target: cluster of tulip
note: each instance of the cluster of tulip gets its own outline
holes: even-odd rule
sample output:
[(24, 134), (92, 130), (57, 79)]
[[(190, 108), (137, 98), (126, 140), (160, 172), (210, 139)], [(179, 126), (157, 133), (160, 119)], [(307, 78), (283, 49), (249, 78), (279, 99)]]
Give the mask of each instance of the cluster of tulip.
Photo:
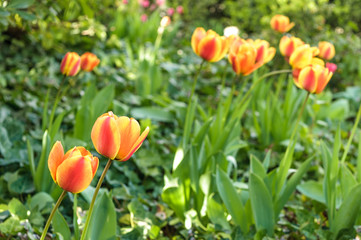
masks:
[(191, 44), (194, 52), (206, 61), (211, 62), (216, 62), (222, 59), (228, 52), (228, 59), (231, 64), (234, 71), (237, 75), (241, 74), (245, 76), (249, 74), (271, 60), (274, 56), (276, 52), (275, 48), (271, 47), (267, 41), (259, 39), (255, 40), (249, 39), (245, 40), (236, 35), (224, 36), (220, 36), (212, 30), (205, 31), (202, 27), (197, 27), (192, 36)]
[[(329, 60), (333, 58), (335, 54), (335, 49), (332, 43), (324, 41), (319, 42), (318, 47), (312, 47), (308, 44), (306, 44), (299, 38), (292, 36), (285, 35), (280, 39), (279, 48), (281, 53), (292, 67), (293, 71), (293, 78), (296, 86), (311, 93), (321, 93), (330, 80), (337, 67), (334, 63), (327, 63), (325, 64), (323, 60)], [(284, 33), (290, 30), (294, 25), (294, 23), (290, 23), (289, 18), (282, 15), (275, 15), (271, 21), (271, 27), (276, 31)]]
[(81, 69), (88, 72), (92, 71), (100, 62), (100, 61), (95, 54), (88, 52), (84, 53), (81, 57), (75, 52), (68, 52), (64, 57), (61, 63), (60, 69), (61, 73), (67, 76), (75, 76), (80, 70)]
[[(93, 196), (82, 237), (84, 238), (97, 194), (106, 173), (111, 163), (111, 160), (126, 161), (139, 149), (146, 137), (149, 131), (149, 127), (146, 128), (142, 134), (140, 134), (140, 127), (138, 122), (134, 119), (123, 116), (118, 117), (111, 112), (100, 115), (94, 124), (91, 133), (91, 138), (95, 148), (99, 153), (109, 159), (108, 163), (101, 176)], [(64, 197), (66, 192), (78, 193), (86, 189), (90, 184), (96, 173), (100, 160), (83, 147), (74, 147), (65, 153), (61, 142), (57, 141), (53, 146), (48, 157), (48, 166), (51, 176), (56, 184), (64, 190), (50, 216), (46, 225), (41, 239), (44, 239), (51, 220), (55, 211)], [(83, 54), (81, 57), (75, 52), (68, 52), (64, 57), (61, 63), (60, 69), (62, 74), (66, 76), (74, 76), (79, 72), (80, 68), (85, 71), (92, 71), (100, 62), (96, 55), (88, 52)]]

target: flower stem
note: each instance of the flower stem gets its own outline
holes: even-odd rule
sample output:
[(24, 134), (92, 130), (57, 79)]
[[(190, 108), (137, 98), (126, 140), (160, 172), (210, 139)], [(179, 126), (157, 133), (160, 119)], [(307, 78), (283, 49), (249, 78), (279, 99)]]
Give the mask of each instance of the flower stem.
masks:
[(361, 115), (361, 105), (360, 105), (356, 118), (355, 122), (353, 127), (347, 144), (341, 160), (341, 163), (344, 163), (347, 155), (354, 136), (360, 119)]
[(63, 91), (63, 94), (61, 94), (61, 91), (65, 81), (66, 77), (66, 75), (64, 75), (58, 89), (54, 104), (51, 112), (48, 124), (48, 128), (49, 132), (51, 128), (52, 127), (53, 121), (55, 115), (55, 111), (58, 104), (66, 90)]
[(75, 240), (78, 240), (79, 238), (79, 230), (77, 214), (77, 195), (79, 194), (75, 193), (74, 195), (73, 206), (73, 220), (74, 230), (74, 234)]
[(93, 196), (89, 209), (87, 216), (86, 222), (81, 236), (81, 240), (83, 240), (85, 239), (87, 230), (89, 226), (90, 220), (92, 213), (95, 201), (96, 198), (103, 181), (106, 174), (106, 173), (111, 165), (112, 161), (113, 160), (109, 159), (106, 165), (98, 182), (94, 193)]
[(44, 240), (46, 235), (51, 222), (54, 215), (59, 206), (66, 195), (67, 191), (63, 190), (62, 194), (60, 195), (56, 204), (53, 208), (53, 209), (47, 221), (44, 229), (40, 240)]

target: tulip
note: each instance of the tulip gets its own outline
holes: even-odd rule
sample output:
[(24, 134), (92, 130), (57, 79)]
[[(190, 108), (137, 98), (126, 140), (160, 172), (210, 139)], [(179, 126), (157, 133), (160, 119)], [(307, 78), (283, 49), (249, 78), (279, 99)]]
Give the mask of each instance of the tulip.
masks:
[(80, 58), (78, 54), (74, 52), (68, 52), (66, 54), (62, 60), (60, 68), (61, 73), (67, 76), (73, 76), (77, 74), (79, 72), (80, 68)]
[(329, 42), (325, 41), (320, 41), (318, 45), (319, 51), (320, 51), (318, 55), (319, 56), (324, 59), (327, 60), (328, 60), (332, 59), (335, 55), (335, 48), (333, 44)]
[(149, 126), (144, 130), (142, 134), (140, 134), (140, 128), (139, 124), (135, 119), (126, 117), (124, 116), (118, 117), (111, 112), (109, 112), (102, 115), (98, 118), (94, 124), (92, 129), (91, 136), (93, 143), (97, 151), (101, 154), (111, 159), (115, 159), (119, 161), (125, 161), (129, 159), (139, 148), (142, 144), (149, 132)]
[(184, 13), (184, 9), (183, 6), (180, 5), (176, 7), (176, 10), (178, 14), (183, 14)]
[(172, 16), (173, 16), (174, 12), (175, 12), (174, 8), (171, 8), (167, 9), (167, 15)]
[(245, 76), (248, 75), (261, 66), (264, 62), (260, 61), (256, 64), (257, 53), (257, 49), (251, 44), (242, 39), (237, 39), (232, 45), (229, 52), (228, 59), (231, 64), (234, 71), (237, 75), (241, 74)]
[(307, 44), (305, 44), (295, 49), (293, 53), (291, 55), (289, 61), (290, 65), (294, 68), (298, 68), (301, 69), (305, 67), (310, 64), (311, 64), (313, 57), (317, 55), (319, 52), (318, 48), (314, 47), (311, 47)]
[(100, 62), (100, 61), (95, 54), (88, 52), (87, 52), (83, 54), (80, 59), (81, 59), (81, 69), (88, 72), (92, 71)]
[(199, 56), (205, 60), (211, 62), (216, 62), (222, 59), (226, 54), (229, 48), (229, 44), (227, 38), (223, 36), (222, 37), (212, 30), (208, 30), (207, 33), (203, 28), (199, 27), (195, 29), (195, 30), (192, 36), (191, 43), (194, 52)]
[(273, 47), (270, 47), (268, 42), (266, 40), (256, 39), (254, 42), (251, 38), (246, 41), (252, 44), (253, 44), (257, 51), (256, 62), (256, 63), (261, 62), (264, 64), (272, 60), (275, 55), (276, 51), (277, 50)]
[(330, 80), (333, 74), (329, 69), (320, 65), (316, 64), (312, 64), (312, 65), (306, 67), (300, 70), (299, 74), (297, 78), (294, 77), (294, 82), (296, 86), (309, 92), (318, 94), (321, 93)]
[(287, 32), (292, 28), (293, 28), (295, 24), (292, 21), (290, 24), (290, 21), (288, 17), (283, 15), (276, 15), (272, 17), (270, 24), (272, 29), (273, 29), (276, 31), (283, 33)]
[(282, 55), (286, 58), (287, 61), (289, 61), (289, 58), (292, 54), (294, 50), (298, 47), (305, 44), (304, 43), (300, 38), (295, 37), (283, 36), (280, 41), (279, 46), (280, 51)]
[(169, 16), (165, 16), (163, 17), (162, 18), (160, 23), (160, 27), (164, 28), (170, 25), (171, 24), (171, 20)]
[(326, 68), (328, 68), (330, 72), (334, 73), (337, 69), (337, 65), (336, 64), (327, 62), (326, 64)]
[(52, 177), (56, 184), (66, 191), (74, 193), (78, 193), (84, 190), (88, 187), (92, 180), (95, 174), (98, 167), (99, 162), (97, 157), (93, 157), (90, 152), (83, 147), (75, 147), (70, 150), (65, 154), (61, 142), (57, 141), (52, 148), (49, 155), (48, 162), (48, 166)]

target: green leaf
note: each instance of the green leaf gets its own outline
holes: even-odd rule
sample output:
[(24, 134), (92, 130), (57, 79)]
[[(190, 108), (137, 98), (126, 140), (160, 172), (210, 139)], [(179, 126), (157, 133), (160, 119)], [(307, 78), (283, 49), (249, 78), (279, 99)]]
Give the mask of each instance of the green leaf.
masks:
[(67, 111), (64, 111), (60, 114), (59, 114), (53, 124), (51, 129), (49, 133), (50, 135), (50, 139), (52, 139), (53, 140), (55, 136), (59, 131), (59, 129), (61, 125), (62, 121), (64, 117), (67, 113)]
[(299, 191), (306, 196), (312, 199), (322, 203), (326, 204), (325, 197), (323, 191), (323, 185), (322, 183), (311, 180), (310, 181), (304, 182), (297, 186), (297, 190)]
[(113, 100), (115, 93), (115, 85), (113, 84), (109, 84), (109, 85), (102, 89), (95, 97), (92, 102), (92, 116), (91, 125), (93, 125), (93, 124), (98, 117), (107, 111), (109, 107)]
[(174, 122), (175, 117), (173, 113), (167, 110), (161, 108), (151, 107), (143, 107), (141, 108), (134, 108), (131, 110), (131, 114), (134, 118), (139, 119), (149, 119), (157, 121), (168, 122)]
[(14, 12), (20, 15), (19, 16), (23, 19), (27, 21), (32, 21), (37, 19), (35, 15), (28, 12), (23, 11), (19, 10)]
[(334, 234), (334, 239), (337, 239), (338, 235), (339, 234), (341, 230), (352, 228), (359, 213), (360, 208), (361, 196), (361, 184), (356, 185), (358, 186), (353, 187), (347, 196), (344, 200), (336, 214), (333, 223), (330, 228), (332, 233)]
[(7, 235), (16, 235), (17, 233), (22, 231), (24, 227), (21, 224), (19, 219), (15, 217), (11, 217), (4, 221), (5, 222), (0, 223), (0, 232)]
[(269, 236), (272, 236), (274, 233), (275, 222), (272, 197), (268, 189), (262, 179), (258, 176), (251, 172), (250, 176), (249, 187), (251, 203), (252, 210), (254, 217), (257, 231), (266, 230)]
[(191, 101), (190, 105), (187, 108), (186, 117), (184, 125), (183, 140), (182, 144), (183, 149), (187, 149), (187, 144), (188, 144), (190, 140), (189, 140), (192, 128), (192, 124), (193, 126), (195, 112), (198, 101), (197, 97), (195, 95), (194, 100), (195, 101)]
[(204, 138), (206, 135), (209, 129), (209, 127), (212, 121), (212, 118), (209, 118), (202, 126), (198, 131), (192, 142), (194, 146), (195, 145), (201, 145), (203, 142)]
[(85, 239), (104, 239), (109, 240), (116, 239), (116, 213), (114, 205), (112, 199), (111, 194), (105, 192), (98, 196), (96, 201), (94, 207), (89, 226)]
[(210, 218), (211, 222), (215, 224), (219, 224), (224, 229), (231, 229), (230, 225), (227, 220), (224, 207), (219, 202), (215, 200), (214, 194), (213, 194), (208, 197), (207, 206), (207, 216)]
[(40, 192), (31, 197), (30, 206), (31, 210), (35, 209), (36, 207), (37, 211), (39, 211), (43, 210), (45, 207), (49, 206), (51, 211), (51, 205), (54, 201), (53, 199), (48, 193), (44, 192)]
[(9, 202), (8, 206), (10, 214), (11, 212), (14, 215), (19, 217), (19, 219), (26, 219), (27, 217), (27, 210), (26, 208), (18, 199), (14, 198)]
[(253, 173), (258, 176), (262, 179), (264, 179), (267, 175), (266, 171), (263, 165), (259, 160), (258, 158), (253, 155), (250, 156), (251, 161), (250, 168), (251, 173)]
[(35, 168), (36, 170), (34, 159), (34, 152), (30, 142), (29, 137), (26, 137), (27, 145), (28, 158), (30, 170), (31, 172), (32, 178), (35, 179)]
[(52, 220), (52, 225), (54, 233), (60, 234), (63, 238), (64, 239), (71, 239), (71, 233), (68, 224), (58, 209), (57, 209)]
[(345, 197), (349, 194), (351, 190), (357, 183), (356, 179), (355, 178), (351, 172), (347, 167), (345, 164), (340, 164), (340, 180), (341, 184), (342, 196)]
[(53, 182), (50, 175), (47, 164), (47, 160), (50, 150), (51, 146), (49, 145), (51, 144), (50, 137), (47, 131), (45, 131), (43, 135), (42, 144), (42, 149), (35, 176), (35, 186), (37, 190), (38, 191), (42, 191), (49, 192), (51, 187), (51, 185)]
[(186, 210), (186, 197), (184, 193), (184, 188), (182, 184), (179, 185), (177, 179), (173, 179), (173, 180), (168, 182), (165, 186), (164, 188), (161, 196), (164, 202), (168, 204), (170, 208), (174, 210), (178, 218), (184, 220), (185, 216), (184, 214)]
[(217, 188), (222, 200), (224, 203), (228, 211), (231, 215), (234, 222), (239, 226), (240, 226), (243, 232), (246, 233), (249, 231), (249, 227), (247, 221), (245, 221), (246, 219), (244, 207), (242, 203), (241, 199), (237, 192), (228, 176), (219, 168), (217, 168), (216, 177), (216, 182)]
[(34, 2), (34, 0), (11, 0), (7, 7), (7, 8), (24, 9), (30, 7)]

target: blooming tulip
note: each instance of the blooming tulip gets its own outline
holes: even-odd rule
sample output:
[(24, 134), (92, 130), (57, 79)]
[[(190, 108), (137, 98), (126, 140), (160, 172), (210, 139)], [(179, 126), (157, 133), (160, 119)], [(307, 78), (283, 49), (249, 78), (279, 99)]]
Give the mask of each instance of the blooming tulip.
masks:
[(280, 51), (283, 56), (285, 57), (288, 62), (289, 60), (289, 58), (293, 52), (296, 48), (302, 45), (304, 45), (304, 42), (299, 38), (295, 37), (283, 36), (280, 41), (279, 46)]
[(78, 54), (74, 52), (68, 52), (66, 54), (62, 60), (60, 68), (61, 73), (67, 76), (73, 76), (77, 74), (79, 72), (80, 68), (80, 58)]
[(326, 68), (328, 68), (330, 72), (334, 73), (337, 69), (337, 65), (336, 64), (327, 62), (326, 64)]
[(325, 41), (321, 41), (320, 43), (319, 41), (318, 47), (320, 52), (319, 52), (318, 56), (326, 60), (328, 60), (332, 59), (335, 55), (335, 48), (333, 44), (329, 42)]
[(295, 49), (293, 53), (291, 55), (289, 61), (290, 65), (294, 68), (297, 68), (301, 69), (312, 63), (312, 61), (313, 57), (317, 55), (319, 52), (318, 48), (314, 47), (311, 47), (307, 44), (305, 44)]
[(276, 31), (283, 33), (287, 32), (295, 25), (292, 21), (290, 24), (290, 21), (288, 17), (283, 15), (276, 15), (272, 17), (270, 24), (272, 29), (273, 29)]
[(313, 65), (306, 66), (305, 68), (301, 69), (297, 77), (294, 76), (294, 82), (296, 86), (309, 92), (318, 94), (322, 92), (326, 85), (327, 85), (333, 74), (329, 69), (320, 65), (316, 64), (311, 64)]
[(257, 54), (257, 50), (252, 44), (248, 43), (242, 39), (237, 39), (232, 45), (229, 52), (228, 59), (231, 64), (234, 71), (237, 75), (241, 74), (246, 76), (247, 75), (248, 75), (261, 66), (264, 62), (260, 61), (256, 63)]
[(92, 129), (91, 136), (93, 143), (97, 151), (101, 154), (111, 159), (115, 159), (121, 161), (125, 161), (129, 159), (139, 148), (142, 144), (146, 137), (149, 132), (149, 126), (144, 130), (142, 134), (140, 134), (140, 128), (139, 124), (135, 119), (126, 117), (124, 116), (118, 117), (111, 112), (109, 112), (102, 115), (98, 118), (94, 124)]
[(256, 39), (254, 42), (252, 39), (248, 39), (247, 42), (251, 43), (256, 48), (257, 52), (256, 63), (261, 61), (264, 64), (268, 62), (273, 59), (274, 55), (275, 57), (276, 50), (274, 47), (270, 47), (268, 42), (266, 40)]
[(191, 43), (194, 52), (205, 60), (211, 62), (216, 62), (220, 60), (224, 57), (228, 50), (229, 45), (226, 37), (222, 36), (222, 37), (212, 30), (208, 30), (207, 33), (203, 28), (199, 27), (195, 29), (195, 30), (192, 36)]
[(75, 147), (70, 150), (64, 154), (64, 151), (61, 142), (57, 141), (52, 148), (48, 160), (48, 166), (52, 177), (56, 184), (57, 184), (63, 189), (70, 192), (75, 193), (81, 192), (87, 188), (91, 182), (95, 174), (98, 167), (99, 162), (97, 157), (93, 157), (90, 152), (83, 147)]
[(100, 61), (95, 54), (89, 52), (85, 52), (81, 57), (81, 69), (88, 72), (92, 71), (99, 63)]

